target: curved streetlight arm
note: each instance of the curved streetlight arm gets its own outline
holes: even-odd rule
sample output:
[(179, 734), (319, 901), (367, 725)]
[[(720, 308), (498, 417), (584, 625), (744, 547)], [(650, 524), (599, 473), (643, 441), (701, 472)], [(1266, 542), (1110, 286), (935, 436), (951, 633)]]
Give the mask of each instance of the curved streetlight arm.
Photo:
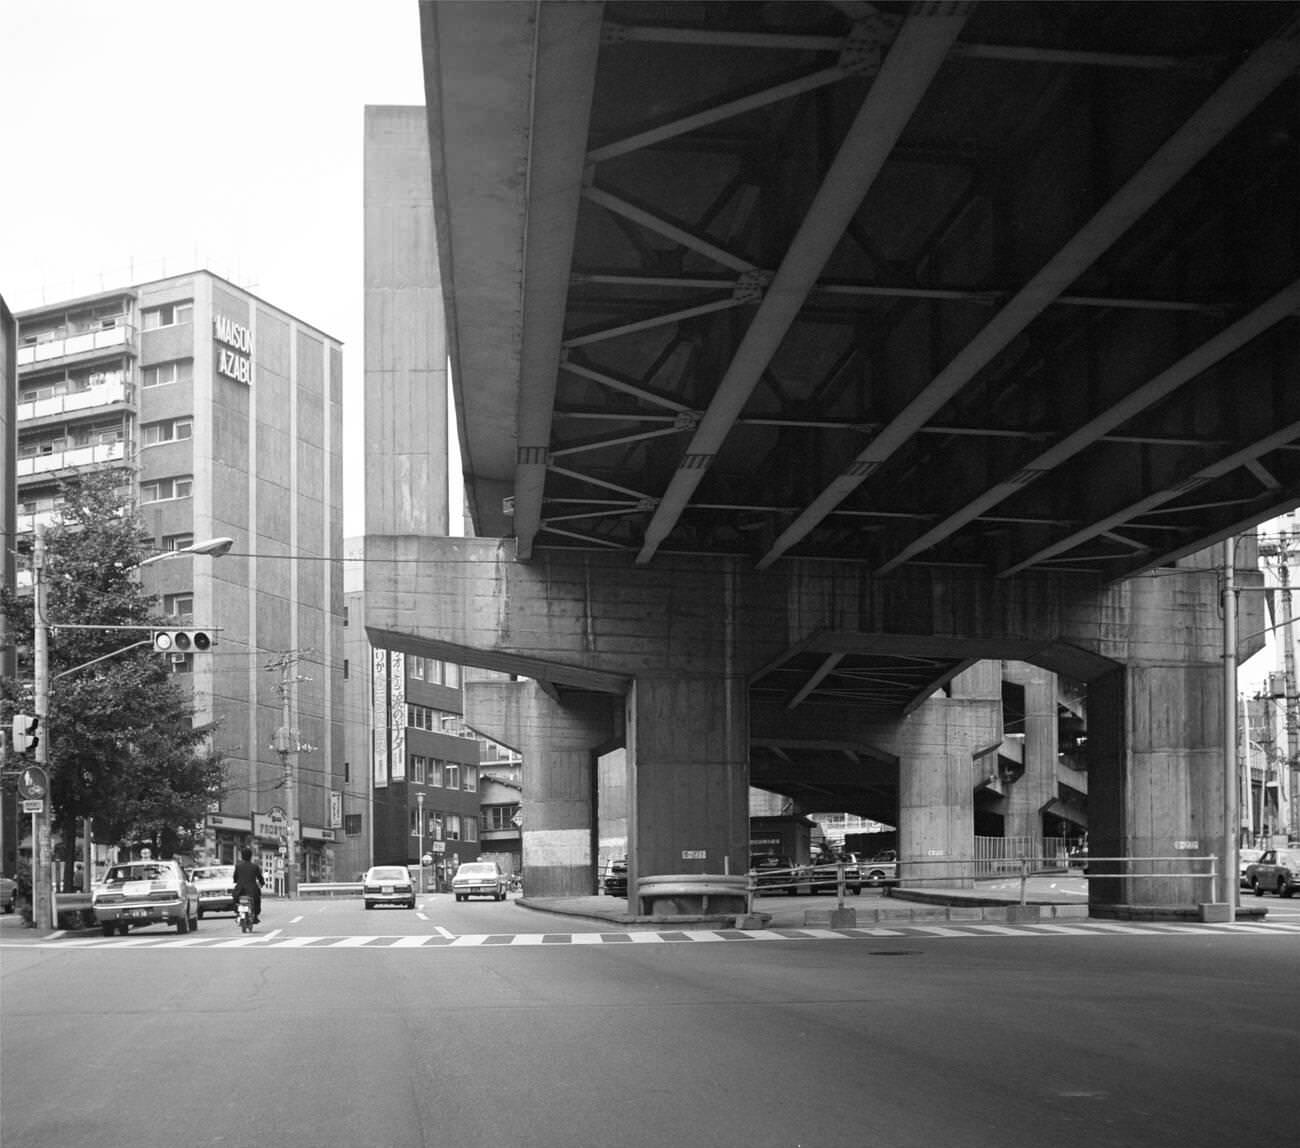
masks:
[(193, 555), (208, 555), (219, 558), (229, 552), (234, 543), (234, 538), (222, 536), (201, 541), (186, 547), (149, 556), (137, 563), (136, 568), (178, 557)]

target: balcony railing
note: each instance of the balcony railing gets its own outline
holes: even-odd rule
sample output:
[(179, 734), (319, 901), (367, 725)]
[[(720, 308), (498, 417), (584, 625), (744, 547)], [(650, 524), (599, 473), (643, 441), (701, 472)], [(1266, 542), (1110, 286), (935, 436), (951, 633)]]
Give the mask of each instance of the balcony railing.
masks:
[(115, 442), (81, 447), (21, 458), (17, 460), (16, 473), (19, 478), (36, 474), (123, 460), (126, 456), (126, 443)]
[(127, 401), (134, 398), (134, 388), (123, 382), (115, 382), (92, 387), (82, 391), (72, 392), (19, 403), (16, 409), (16, 419), (19, 424), (38, 418), (56, 417), (80, 412)]
[(127, 323), (109, 328), (72, 333), (62, 337), (38, 342), (33, 345), (20, 346), (17, 353), (17, 363), (19, 367), (82, 353), (131, 346), (135, 335), (135, 328)]

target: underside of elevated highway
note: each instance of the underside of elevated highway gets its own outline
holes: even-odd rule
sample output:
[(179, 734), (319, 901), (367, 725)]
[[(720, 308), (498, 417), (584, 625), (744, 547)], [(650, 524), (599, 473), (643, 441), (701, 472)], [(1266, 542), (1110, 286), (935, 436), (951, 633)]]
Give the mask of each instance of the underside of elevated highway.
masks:
[[(1087, 823), (1092, 854), (1123, 859), (1089, 888), (1094, 910), (1226, 900), (1236, 851), (1225, 675), (1264, 629), (1252, 527), (1300, 504), (1300, 37), (1296, 3), (533, 3), (422, 3), (426, 109), (372, 109), (367, 122), (366, 629), (375, 647), (442, 658), (518, 677), (466, 692), (471, 723), (524, 753), (524, 856), (532, 891), (590, 892), (597, 755), (626, 748), (630, 877), (738, 872), (747, 865), (749, 786), (785, 795), (798, 810), (845, 811), (898, 824), (901, 855), (961, 871), (979, 827)], [(471, 539), (445, 536), (447, 492), (432, 466), (445, 393), (453, 397)], [(1171, 858), (1169, 877), (1138, 876), (1136, 858)]]

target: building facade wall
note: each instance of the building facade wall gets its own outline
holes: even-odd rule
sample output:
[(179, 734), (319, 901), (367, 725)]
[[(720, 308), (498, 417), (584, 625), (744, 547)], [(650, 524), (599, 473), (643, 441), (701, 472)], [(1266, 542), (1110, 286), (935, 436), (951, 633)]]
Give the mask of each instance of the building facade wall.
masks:
[[(227, 794), (211, 816), (204, 852), (213, 859), (230, 860), (239, 845), (251, 841), (274, 866), (279, 844), (266, 833), (266, 815), (284, 802), (282, 758), (272, 746), (287, 713), (279, 686), (285, 683), (298, 760), (296, 793), (305, 855), (304, 880), (332, 876), (334, 837), (342, 835), (343, 740), (341, 344), (265, 301), (207, 272), (198, 271), (104, 295), (104, 300), (122, 300), (123, 345), (105, 353), (123, 369), (122, 400), (103, 403), (104, 423), (116, 422), (121, 461), (134, 468), (141, 519), (162, 551), (221, 535), (236, 540), (230, 554), (220, 559), (198, 556), (157, 563), (142, 571), (145, 587), (160, 596), (159, 608), (179, 620), (217, 630), (214, 653), (178, 667), (190, 675), (199, 719), (218, 722), (214, 744), (227, 758)], [(61, 313), (92, 313), (95, 299), (43, 308), (24, 317), (36, 329), (58, 325)], [(24, 498), (52, 497), (54, 473), (27, 477)], [(31, 377), (76, 360), (47, 358), (28, 366)], [(80, 411), (74, 419), (93, 424), (96, 412)]]

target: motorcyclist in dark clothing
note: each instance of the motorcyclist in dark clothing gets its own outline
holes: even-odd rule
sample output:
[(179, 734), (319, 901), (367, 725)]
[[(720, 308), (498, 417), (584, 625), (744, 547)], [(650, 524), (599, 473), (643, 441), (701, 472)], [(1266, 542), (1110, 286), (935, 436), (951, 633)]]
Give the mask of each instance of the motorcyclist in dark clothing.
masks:
[(234, 866), (234, 884), (233, 895), (236, 906), (243, 895), (250, 898), (255, 925), (260, 920), (262, 888), (265, 882), (262, 867), (252, 860), (252, 851), (250, 847), (244, 847), (241, 852), (241, 860)]

